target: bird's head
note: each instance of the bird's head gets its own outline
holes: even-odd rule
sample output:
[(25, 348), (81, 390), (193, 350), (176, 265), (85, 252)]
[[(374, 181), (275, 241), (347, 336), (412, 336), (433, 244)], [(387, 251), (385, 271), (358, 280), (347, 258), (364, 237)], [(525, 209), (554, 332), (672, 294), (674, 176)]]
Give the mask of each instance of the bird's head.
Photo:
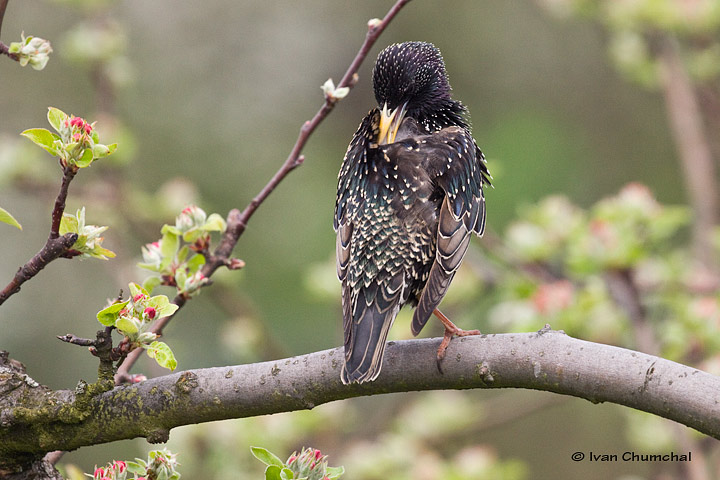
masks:
[(373, 82), (374, 92), (381, 114), (379, 144), (392, 143), (402, 122), (403, 118), (407, 116), (415, 119), (420, 123), (429, 118), (452, 102), (450, 95), (451, 90), (440, 51), (430, 43), (413, 41), (391, 45), (383, 50), (378, 56), (373, 72)]

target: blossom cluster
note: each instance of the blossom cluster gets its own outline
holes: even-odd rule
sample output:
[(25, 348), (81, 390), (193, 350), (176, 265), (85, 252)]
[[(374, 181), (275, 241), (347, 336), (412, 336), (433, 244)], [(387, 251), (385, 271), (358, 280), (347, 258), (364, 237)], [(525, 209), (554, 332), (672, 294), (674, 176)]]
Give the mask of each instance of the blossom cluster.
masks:
[(97, 320), (103, 325), (115, 327), (125, 338), (125, 343), (129, 345), (129, 349), (140, 348), (145, 349), (150, 357), (155, 359), (160, 366), (173, 370), (177, 367), (177, 362), (169, 346), (163, 342), (157, 341), (157, 335), (150, 330), (154, 320), (174, 314), (178, 306), (171, 303), (166, 295), (150, 296), (147, 290), (135, 283), (129, 283), (131, 297), (125, 301), (117, 301), (97, 313)]
[(23, 33), (21, 42), (12, 42), (9, 47), (8, 52), (16, 56), (21, 66), (25, 66), (29, 64), (34, 70), (43, 70), (49, 61), (49, 55), (53, 50), (49, 41), (38, 37), (29, 36), (25, 37)]
[(210, 232), (224, 232), (227, 227), (225, 220), (219, 215), (215, 213), (208, 215), (199, 207), (192, 205), (183, 209), (176, 219), (174, 225), (165, 224), (161, 230), (162, 238), (146, 245), (142, 249), (143, 262), (138, 265), (157, 274), (147, 279), (143, 285), (149, 292), (156, 286), (162, 284), (176, 287), (179, 294), (189, 297), (198, 292), (201, 287), (209, 283), (209, 279), (202, 273), (201, 268), (205, 262), (204, 254), (210, 249)]
[(94, 471), (92, 476), (87, 474), (95, 480), (147, 480), (151, 479), (164, 480), (178, 480), (181, 476), (177, 469), (179, 465), (176, 459), (177, 455), (172, 453), (166, 449), (149, 452), (147, 461), (136, 457), (135, 461), (114, 461), (103, 467), (97, 467)]
[(75, 172), (79, 169), (88, 167), (96, 160), (112, 154), (117, 148), (117, 144), (104, 145), (99, 142), (99, 136), (94, 126), (82, 118), (67, 114), (61, 110), (49, 106), (48, 115), (48, 120), (57, 134), (41, 128), (28, 129), (21, 134), (51, 154), (59, 158), (60, 165), (64, 168), (71, 167)]

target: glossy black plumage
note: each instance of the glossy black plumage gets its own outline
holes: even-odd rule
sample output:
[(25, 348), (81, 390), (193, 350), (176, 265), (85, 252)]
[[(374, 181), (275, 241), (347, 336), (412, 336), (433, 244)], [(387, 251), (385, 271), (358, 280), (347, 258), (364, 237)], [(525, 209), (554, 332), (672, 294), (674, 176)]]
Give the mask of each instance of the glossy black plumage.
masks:
[(463, 105), (450, 97), (450, 88), (440, 52), (430, 43), (407, 42), (390, 46), (380, 53), (373, 74), (374, 93), (379, 107), (371, 110), (361, 123), (350, 144), (339, 174), (334, 225), (337, 235), (337, 272), (342, 285), (345, 361), (341, 377), (344, 383), (372, 381), (379, 375), (387, 334), (400, 308), (406, 304), (417, 305), (412, 322), (412, 333), (417, 335), (444, 296), (467, 250), (471, 234), (482, 234), (485, 222), (484, 184), (489, 184), (484, 158), (471, 135)]

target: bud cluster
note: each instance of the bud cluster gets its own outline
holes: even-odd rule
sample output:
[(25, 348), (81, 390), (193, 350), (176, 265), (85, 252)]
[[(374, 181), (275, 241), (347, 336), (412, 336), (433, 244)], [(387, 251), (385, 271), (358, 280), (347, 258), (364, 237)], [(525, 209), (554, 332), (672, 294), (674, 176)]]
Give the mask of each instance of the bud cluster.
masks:
[(148, 244), (142, 248), (143, 262), (139, 264), (140, 267), (154, 272), (159, 275), (148, 278), (144, 283), (144, 287), (150, 292), (156, 286), (162, 284), (176, 287), (179, 294), (189, 297), (198, 292), (201, 287), (209, 283), (209, 279), (200, 271), (205, 262), (205, 256), (210, 246), (210, 232), (224, 232), (227, 227), (225, 220), (219, 215), (215, 213), (208, 215), (199, 207), (192, 205), (183, 209), (177, 217), (174, 225), (164, 225), (162, 229), (162, 239)]
[(67, 233), (75, 233), (79, 236), (71, 248), (70, 253), (88, 258), (90, 257), (102, 259), (106, 259), (115, 257), (115, 253), (102, 247), (102, 243), (104, 239), (101, 234), (107, 230), (107, 226), (86, 225), (85, 220), (85, 209), (83, 206), (74, 216), (70, 214), (64, 213), (60, 223), (59, 234), (64, 235)]
[(177, 364), (171, 349), (163, 342), (157, 341), (157, 335), (150, 330), (154, 320), (171, 315), (177, 310), (178, 306), (169, 302), (168, 297), (164, 295), (150, 296), (146, 289), (135, 283), (129, 283), (131, 298), (123, 302), (116, 302), (97, 313), (98, 322), (106, 326), (114, 326), (125, 338), (125, 343), (129, 345), (131, 350), (139, 347), (145, 349), (150, 357), (155, 359), (161, 366), (174, 370)]
[(8, 52), (13, 55), (17, 56), (19, 62), (21, 66), (25, 66), (29, 64), (34, 70), (43, 70), (49, 60), (49, 55), (53, 50), (49, 41), (38, 37), (29, 36), (25, 37), (23, 33), (21, 36), (21, 42), (12, 42), (9, 47)]
[(51, 154), (59, 158), (60, 164), (63, 168), (70, 167), (76, 171), (81, 168), (85, 168), (91, 165), (93, 161), (107, 156), (115, 152), (117, 144), (106, 145), (99, 143), (99, 136), (94, 126), (82, 118), (69, 115), (55, 107), (50, 107), (48, 113), (48, 121), (57, 133), (53, 133), (45, 129), (40, 128), (25, 130), (22, 134)]
[(341, 477), (344, 473), (344, 467), (329, 467), (327, 460), (328, 456), (322, 454), (320, 450), (309, 448), (303, 448), (300, 453), (295, 452), (290, 456), (286, 462), (282, 462), (278, 457), (264, 448), (258, 447), (251, 447), (252, 454), (259, 460), (267, 465), (265, 472), (265, 480), (335, 480)]
[[(128, 471), (126, 462), (122, 461), (114, 461), (107, 466), (96, 468), (92, 476), (93, 480), (127, 480)], [(137, 480), (145, 480), (145, 477), (133, 477)]]
[(178, 480), (181, 476), (177, 469), (179, 465), (176, 458), (178, 455), (171, 453), (168, 449), (150, 451), (147, 460), (136, 458), (135, 461), (114, 461), (106, 466), (102, 467), (96, 468), (93, 475), (87, 475), (95, 480)]

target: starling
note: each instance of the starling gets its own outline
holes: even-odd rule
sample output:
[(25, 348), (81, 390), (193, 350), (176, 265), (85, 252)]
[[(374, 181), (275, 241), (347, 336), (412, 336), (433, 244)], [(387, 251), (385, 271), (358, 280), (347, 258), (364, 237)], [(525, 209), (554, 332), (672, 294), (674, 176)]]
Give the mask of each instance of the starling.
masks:
[(437, 355), (440, 361), (452, 336), (481, 333), (461, 330), (437, 310), (467, 250), (472, 232), (481, 236), (485, 223), (484, 185), (490, 182), (484, 157), (471, 134), (465, 105), (451, 98), (451, 89), (440, 52), (433, 44), (422, 42), (407, 42), (389, 46), (380, 53), (373, 71), (373, 87), (378, 106), (363, 119), (349, 146), (339, 173), (334, 223), (336, 234), (337, 273), (342, 285), (342, 296), (345, 360), (341, 376), (343, 383), (361, 383), (375, 380), (380, 371), (388, 332), (400, 308), (406, 304), (416, 306), (411, 327), (413, 335), (417, 335), (434, 312), (447, 329)]

